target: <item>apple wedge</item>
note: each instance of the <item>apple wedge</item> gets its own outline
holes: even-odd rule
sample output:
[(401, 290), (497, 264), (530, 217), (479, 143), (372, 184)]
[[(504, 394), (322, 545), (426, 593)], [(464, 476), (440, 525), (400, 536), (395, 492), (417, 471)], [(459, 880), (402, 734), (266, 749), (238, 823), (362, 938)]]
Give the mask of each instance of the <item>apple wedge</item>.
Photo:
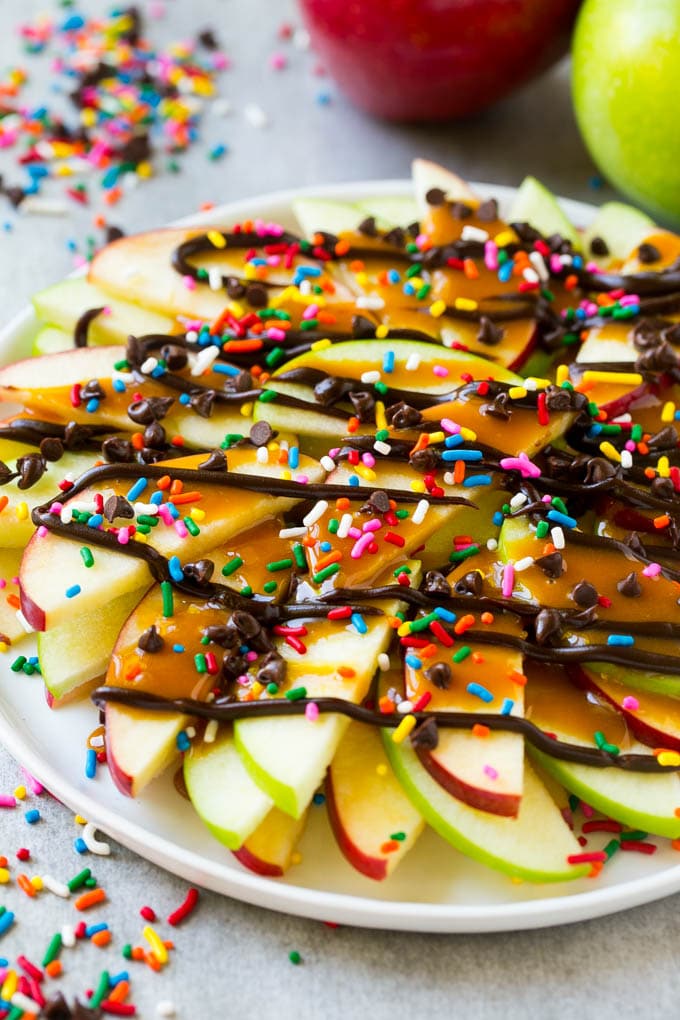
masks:
[(128, 335), (167, 334), (177, 331), (177, 324), (172, 317), (154, 312), (120, 299), (112, 297), (91, 283), (84, 276), (64, 280), (35, 294), (31, 301), (40, 322), (59, 327), (71, 336), (71, 346), (73, 346), (73, 330), (80, 316), (89, 309), (103, 307), (109, 310), (95, 318), (90, 324), (88, 331), (88, 342), (96, 344), (125, 344)]
[[(586, 666), (575, 666), (569, 669), (569, 676), (572, 681), (613, 706), (625, 721), (630, 731), (639, 741), (652, 747), (680, 751), (680, 701), (678, 695), (676, 678), (676, 696), (635, 688), (631, 691), (631, 686)], [(668, 677), (669, 687), (672, 678)]]
[(526, 176), (516, 193), (508, 214), (509, 223), (526, 222), (546, 237), (557, 233), (564, 239), (570, 241), (576, 250), (580, 249), (581, 239), (577, 230), (565, 213), (555, 195), (533, 176)]
[(389, 876), (416, 842), (424, 827), (424, 820), (405, 794), (389, 766), (379, 731), (372, 726), (351, 721), (329, 767), (325, 786), (328, 815), (336, 841), (342, 853), (353, 867), (368, 878), (380, 881)]
[[(149, 580), (148, 568), (143, 560), (98, 547), (94, 554), (95, 565), (88, 568), (80, 557), (77, 544), (52, 532), (42, 535), (36, 533), (26, 547), (21, 569), (22, 607), (25, 617), (36, 630), (44, 630), (108, 603), (112, 599), (141, 587)], [(160, 524), (148, 535), (148, 544), (165, 556), (181, 555), (184, 559), (197, 558), (221, 544), (259, 519), (289, 508), (296, 501), (288, 498), (274, 499), (268, 494), (230, 488), (226, 492), (218, 486), (206, 486), (200, 504), (206, 515), (197, 534), (182, 538), (174, 526)], [(275, 463), (260, 464), (252, 447), (228, 450), (226, 454), (229, 471), (275, 478), (281, 477), (282, 468)], [(115, 482), (86, 489), (78, 496), (78, 505), (92, 506), (95, 495), (125, 494), (130, 488), (130, 483)], [(320, 481), (324, 475), (323, 469), (314, 461), (301, 454), (299, 469), (312, 481)], [(173, 468), (194, 469), (206, 459), (203, 453), (165, 463), (171, 476)], [(65, 597), (65, 591), (79, 586), (76, 597)], [(305, 495), (302, 485), (300, 499)]]
[(234, 856), (245, 867), (256, 874), (269, 877), (281, 877), (288, 869), (293, 862), (293, 858), (296, 847), (304, 831), (307, 819), (307, 811), (298, 819), (294, 819), (275, 808), (273, 808), (238, 850), (233, 851)]
[(445, 168), (431, 161), (421, 158), (417, 158), (412, 161), (412, 176), (416, 206), (422, 219), (426, 217), (430, 208), (426, 198), (429, 191), (436, 189), (442, 190), (448, 200), (454, 202), (472, 203), (476, 207), (480, 200), (478, 196), (462, 178)]
[(19, 598), (18, 589), (14, 579), (18, 577), (22, 553), (20, 549), (11, 548), (5, 549), (0, 548), (0, 581), (4, 582), (0, 595), (0, 642), (6, 645), (14, 644), (26, 635), (26, 631), (17, 617), (17, 611), (19, 607)]
[[(618, 265), (653, 232), (655, 226), (653, 220), (639, 210), (627, 204), (613, 201), (606, 203), (600, 207), (595, 217), (583, 234), (581, 243), (582, 249), (588, 258), (604, 268)], [(605, 243), (606, 253), (602, 254), (601, 246), (592, 244), (595, 239)]]

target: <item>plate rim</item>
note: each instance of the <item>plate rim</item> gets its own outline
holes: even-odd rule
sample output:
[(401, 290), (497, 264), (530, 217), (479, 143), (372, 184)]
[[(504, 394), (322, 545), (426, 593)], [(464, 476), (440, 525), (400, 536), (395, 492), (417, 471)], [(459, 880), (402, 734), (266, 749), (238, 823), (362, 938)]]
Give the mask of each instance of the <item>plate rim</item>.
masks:
[[(254, 905), (307, 918), (375, 929), (447, 933), (478, 933), (533, 929), (591, 919), (651, 902), (680, 890), (680, 863), (646, 875), (622, 881), (616, 885), (559, 897), (549, 896), (521, 902), (470, 905), (374, 899), (280, 883), (252, 873), (222, 866), (124, 817), (77, 788), (32, 746), (30, 739), (15, 728), (0, 701), (0, 740), (8, 752), (73, 812), (84, 814), (107, 834), (143, 858), (191, 882)], [(410, 179), (378, 179), (316, 185), (270, 192), (233, 201), (172, 221), (168, 226), (201, 226), (223, 217), (253, 216), (256, 205), (289, 206), (298, 198), (359, 199), (389, 195), (407, 195), (413, 191)], [(30, 304), (13, 316), (0, 331), (0, 353), (36, 320)], [(557, 196), (564, 210), (574, 222), (583, 224), (596, 213), (596, 205)], [(506, 201), (518, 191), (514, 186), (470, 182), (483, 198), (491, 195)], [(70, 275), (82, 275), (82, 269)]]

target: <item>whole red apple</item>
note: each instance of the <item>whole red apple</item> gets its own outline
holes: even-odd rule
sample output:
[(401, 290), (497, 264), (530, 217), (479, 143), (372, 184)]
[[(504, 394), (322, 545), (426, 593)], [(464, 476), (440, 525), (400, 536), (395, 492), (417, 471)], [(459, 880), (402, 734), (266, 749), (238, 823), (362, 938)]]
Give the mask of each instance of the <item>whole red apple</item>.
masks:
[(554, 62), (567, 50), (570, 31), (581, 0), (300, 0), (314, 47), (343, 91), (357, 105), (371, 113), (388, 119), (413, 121), (449, 119), (475, 113), (519, 87)]

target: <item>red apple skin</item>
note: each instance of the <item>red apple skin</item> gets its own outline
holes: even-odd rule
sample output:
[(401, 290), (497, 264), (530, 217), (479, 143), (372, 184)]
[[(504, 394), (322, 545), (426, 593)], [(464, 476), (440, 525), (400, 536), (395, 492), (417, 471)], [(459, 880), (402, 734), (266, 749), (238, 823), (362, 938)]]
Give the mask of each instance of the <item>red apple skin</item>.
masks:
[(21, 610), (28, 624), (36, 631), (43, 632), (46, 628), (46, 623), (44, 611), (27, 594), (21, 587), (20, 594)]
[(231, 851), (234, 857), (245, 867), (249, 870), (259, 875), (269, 877), (281, 877), (284, 873), (280, 866), (271, 863), (251, 853), (244, 844), (242, 847), (235, 851)]
[(485, 812), (505, 817), (516, 817), (519, 810), (521, 798), (516, 795), (486, 791), (463, 782), (440, 764), (429, 751), (418, 750), (417, 754), (421, 763), (431, 776), (448, 792), (457, 799), (472, 807)]
[(105, 736), (106, 758), (110, 774), (114, 784), (121, 793), (128, 797), (133, 797), (133, 778), (122, 770), (114, 756), (109, 740), (108, 729)]
[(548, 67), (567, 51), (571, 28), (581, 0), (389, 0), (302, 0), (301, 6), (315, 49), (341, 88), (355, 104), (370, 113), (390, 120), (426, 121), (450, 119), (476, 113), (511, 92)]
[(538, 330), (534, 329), (533, 333), (524, 348), (513, 362), (507, 366), (510, 371), (519, 372), (522, 366), (533, 352), (536, 347), (538, 338)]
[(362, 851), (351, 839), (343, 825), (334, 794), (332, 779), (329, 771), (325, 782), (326, 808), (331, 827), (338, 846), (344, 856), (355, 869), (368, 878), (378, 881), (384, 880), (387, 876), (388, 872), (386, 860), (370, 856)]

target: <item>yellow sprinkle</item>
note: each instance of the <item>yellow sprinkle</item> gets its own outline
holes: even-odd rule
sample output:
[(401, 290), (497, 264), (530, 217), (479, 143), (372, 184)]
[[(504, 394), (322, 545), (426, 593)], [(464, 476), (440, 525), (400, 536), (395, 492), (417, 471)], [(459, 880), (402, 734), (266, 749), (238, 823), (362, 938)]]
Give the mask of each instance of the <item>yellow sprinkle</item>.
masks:
[(168, 960), (168, 952), (166, 946), (157, 933), (151, 926), (148, 925), (143, 927), (143, 935), (160, 964), (165, 964)]
[(376, 767), (376, 773), (381, 776), (384, 776), (388, 774), (388, 768), (383, 762)]
[(26, 520), (28, 516), (28, 507), (26, 502), (22, 500), (16, 507), (16, 516), (18, 520)]
[(387, 429), (388, 425), (385, 413), (385, 404), (381, 401), (376, 401), (375, 408), (375, 413), (376, 431)]
[(280, 444), (276, 440), (272, 440), (267, 444), (267, 448), (270, 453), (273, 454), (278, 452), (280, 448)]
[(512, 400), (521, 399), (527, 396), (527, 390), (523, 387), (517, 386), (515, 387), (511, 387), (508, 391), (508, 395)]
[(283, 480), (291, 480), (292, 476), (292, 472), (287, 468), (281, 470), (280, 477)]
[(641, 374), (637, 373), (624, 373), (590, 370), (586, 370), (583, 374), (582, 381), (587, 384), (600, 382), (605, 383), (613, 383), (625, 386), (636, 386), (642, 383), (643, 379)]
[(364, 287), (369, 283), (368, 275), (364, 272), (356, 272), (355, 277), (356, 281), (359, 286)]
[(526, 382), (531, 383), (538, 389), (544, 389), (551, 385), (551, 381), (547, 379), (540, 378), (534, 377), (527, 377)]
[(621, 456), (618, 450), (608, 441), (604, 441), (600, 444), (599, 448), (603, 455), (617, 462), (621, 462)]
[(255, 279), (257, 272), (257, 267), (250, 262), (245, 264), (245, 265), (241, 271), (242, 271), (246, 280), (251, 280)]
[(256, 697), (260, 695), (264, 689), (264, 687), (259, 681), (255, 680), (252, 685), (250, 689), (252, 694), (256, 696)]
[(41, 877), (36, 875), (31, 878), (30, 881), (31, 884), (36, 891), (41, 891), (43, 888), (43, 881)]
[(10, 880), (10, 874), (7, 868), (0, 868), (0, 884), (7, 884)]
[(410, 483), (410, 487), (411, 491), (421, 493), (425, 491), (426, 487), (424, 481), (415, 480)]
[(400, 743), (411, 733), (415, 726), (417, 721), (415, 715), (406, 715), (392, 734), (392, 739), (394, 743)]
[(657, 756), (657, 761), (664, 766), (680, 766), (680, 754), (675, 751), (663, 750)]
[(429, 434), (429, 445), (445, 441), (445, 435), (443, 431), (435, 432)]
[(423, 285), (424, 281), (420, 276), (414, 276), (409, 279), (410, 284), (417, 289)]
[(215, 249), (223, 249), (226, 245), (226, 239), (223, 234), (215, 230), (210, 230), (207, 234), (208, 239)]
[(10, 970), (8, 973), (0, 991), (0, 999), (9, 1001), (17, 990), (18, 984), (18, 976), (15, 970)]
[(332, 346), (332, 341), (328, 338), (324, 338), (319, 340), (312, 344), (310, 349), (313, 351), (319, 351), (324, 350)]
[(134, 536), (134, 541), (144, 544), (148, 544), (148, 536), (139, 531), (137, 531)]
[(465, 427), (461, 427), (460, 434), (464, 440), (469, 441), (476, 441), (478, 435), (474, 431), (470, 429)]
[(355, 473), (361, 477), (368, 481), (373, 481), (377, 478), (375, 471), (363, 464), (357, 464), (354, 468)]
[(445, 300), (439, 299), (432, 304), (429, 309), (431, 316), (438, 318), (442, 316), (445, 312), (447, 307)]
[(569, 380), (569, 366), (565, 364), (562, 364), (557, 367), (556, 374), (556, 383), (559, 387), (563, 383)]
[(473, 311), (477, 309), (478, 303), (474, 300), (461, 297), (457, 297), (454, 302), (454, 306), (457, 310), (466, 311)]
[(0, 641), (0, 653), (8, 652), (9, 646), (6, 642), (2, 641)]
[(397, 633), (399, 637), (408, 636), (411, 632), (411, 628), (410, 621), (406, 621), (398, 628)]
[(87, 819), (78, 813), (76, 816), (75, 814), (74, 820), (77, 824), (82, 825), (88, 824), (87, 823)]
[(673, 421), (674, 419), (676, 407), (674, 402), (669, 401), (664, 404), (661, 414), (661, 419), (664, 423), (668, 423)]
[(248, 402), (243, 404), (240, 408), (240, 412), (243, 417), (248, 418), (251, 416), (253, 409), (253, 402)]
[(386, 325), (382, 324), (377, 327), (375, 332), (376, 338), (383, 339), (387, 337), (389, 333), (389, 329)]
[(189, 512), (189, 515), (191, 519), (197, 522), (201, 522), (205, 519), (206, 515), (205, 511), (197, 507), (193, 507)]
[(87, 127), (93, 127), (96, 121), (96, 113), (94, 109), (88, 107), (88, 108), (82, 110), (80, 114), (80, 119), (82, 124)]
[(72, 176), (74, 172), (72, 167), (67, 164), (63, 164), (56, 167), (52, 172), (58, 177), (68, 177)]
[(27, 794), (26, 787), (22, 785), (16, 787), (13, 794), (16, 799), (20, 800), (24, 800)]
[(240, 302), (236, 301), (231, 301), (228, 306), (229, 312), (237, 318), (242, 317), (245, 313), (245, 308)]
[(289, 301), (300, 301), (300, 291), (291, 285), (284, 289), (281, 293), (274, 297), (270, 302), (270, 307), (277, 308)]
[(135, 172), (138, 176), (144, 179), (150, 178), (153, 174), (153, 166), (148, 162), (142, 162), (137, 165)]
[(660, 477), (669, 477), (670, 473), (670, 469), (669, 460), (667, 456), (661, 456), (657, 463), (657, 471)]
[(302, 854), (296, 851), (291, 856), (291, 865), (297, 865), (301, 863), (303, 859)]
[(514, 243), (517, 239), (516, 234), (511, 230), (507, 229), (500, 232), (494, 238), (496, 245), (501, 248)]

